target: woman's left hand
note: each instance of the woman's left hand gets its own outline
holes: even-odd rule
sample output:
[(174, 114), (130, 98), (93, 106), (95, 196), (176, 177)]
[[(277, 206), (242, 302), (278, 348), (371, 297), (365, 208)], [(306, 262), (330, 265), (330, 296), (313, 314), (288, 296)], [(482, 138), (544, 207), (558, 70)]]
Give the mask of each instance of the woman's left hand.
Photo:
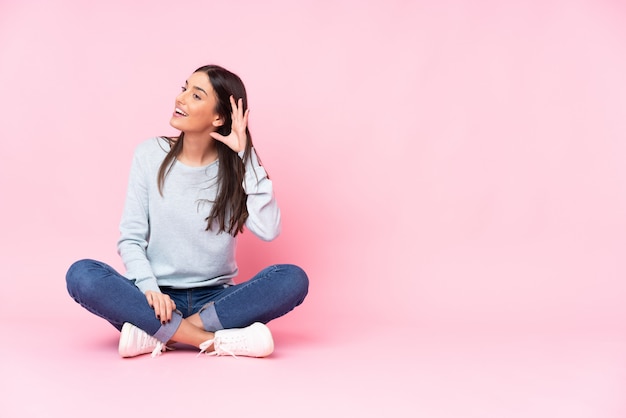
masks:
[(237, 103), (232, 95), (230, 99), (232, 109), (231, 118), (232, 119), (231, 132), (228, 136), (224, 136), (216, 132), (212, 132), (210, 135), (215, 139), (225, 144), (230, 148), (237, 153), (245, 149), (247, 141), (247, 137), (246, 130), (248, 121), (249, 109), (244, 112), (243, 109), (243, 100), (240, 98)]

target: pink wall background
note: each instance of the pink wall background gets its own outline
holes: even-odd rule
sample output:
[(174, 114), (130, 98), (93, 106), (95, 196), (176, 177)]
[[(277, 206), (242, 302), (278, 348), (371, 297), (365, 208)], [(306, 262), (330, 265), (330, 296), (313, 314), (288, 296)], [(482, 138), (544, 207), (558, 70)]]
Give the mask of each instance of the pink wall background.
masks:
[[(2, 270), (0, 325), (1, 416), (160, 416), (180, 414), (199, 416), (372, 416), (447, 418), (523, 417), (616, 418), (626, 416), (625, 260), (626, 240), (626, 6), (611, 0), (445, 1), (142, 1), (0, 0), (0, 263)], [(64, 272), (75, 259), (92, 256), (122, 268), (115, 246), (132, 152), (137, 144), (154, 135), (175, 133), (167, 126), (176, 93), (194, 68), (207, 63), (218, 63), (238, 73), (247, 85), (252, 112), (250, 124), (255, 143), (275, 183), (283, 213), (284, 233), (273, 243), (263, 243), (244, 233), (239, 254), (242, 280), (269, 263), (292, 262), (304, 266), (311, 278), (311, 293), (304, 305), (271, 324), (277, 350), (268, 360), (198, 358), (180, 350), (152, 359), (120, 360), (116, 352), (117, 332), (79, 307), (65, 293)], [(220, 389), (220, 401), (205, 405), (207, 381)], [(183, 402), (167, 403), (166, 393)]]
[(0, 7), (0, 88), (3, 142), (0, 169), (1, 218), (0, 260), (3, 270), (2, 318), (45, 315), (76, 316), (80, 311), (64, 290), (64, 273), (71, 262), (82, 257), (99, 258), (121, 268), (115, 246), (132, 150), (149, 136), (174, 133), (167, 124), (176, 92), (193, 69), (205, 63), (218, 63), (240, 74), (247, 86), (252, 110), (250, 126), (258, 149), (273, 179), (284, 216), (284, 234), (273, 243), (262, 243), (245, 234), (239, 254), (242, 278), (272, 262), (300, 263), (311, 275), (311, 298), (292, 317), (295, 324), (339, 333), (352, 326), (365, 330), (398, 323), (412, 330), (448, 330), (453, 332), (516, 331), (607, 333), (621, 332), (625, 318), (626, 156), (626, 8), (618, 1), (444, 2), (426, 1), (213, 2), (201, 1), (99, 2), (2, 0)]

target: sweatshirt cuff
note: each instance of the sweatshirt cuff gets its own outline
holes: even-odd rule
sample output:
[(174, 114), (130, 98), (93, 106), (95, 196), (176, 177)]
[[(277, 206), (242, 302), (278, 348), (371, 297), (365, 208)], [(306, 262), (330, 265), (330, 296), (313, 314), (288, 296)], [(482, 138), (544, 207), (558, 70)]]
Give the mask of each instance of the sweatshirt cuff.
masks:
[(132, 279), (137, 287), (145, 294), (148, 291), (152, 291), (156, 292), (161, 293), (161, 291), (157, 283), (156, 278), (150, 277), (151, 278), (137, 279)]

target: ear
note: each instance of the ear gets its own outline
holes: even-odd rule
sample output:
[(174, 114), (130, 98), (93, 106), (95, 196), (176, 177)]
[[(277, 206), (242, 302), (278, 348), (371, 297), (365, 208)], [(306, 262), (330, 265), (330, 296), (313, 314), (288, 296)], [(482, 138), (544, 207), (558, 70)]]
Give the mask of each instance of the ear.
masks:
[(213, 126), (217, 128), (224, 125), (224, 120), (222, 117), (218, 115), (214, 121), (212, 122)]

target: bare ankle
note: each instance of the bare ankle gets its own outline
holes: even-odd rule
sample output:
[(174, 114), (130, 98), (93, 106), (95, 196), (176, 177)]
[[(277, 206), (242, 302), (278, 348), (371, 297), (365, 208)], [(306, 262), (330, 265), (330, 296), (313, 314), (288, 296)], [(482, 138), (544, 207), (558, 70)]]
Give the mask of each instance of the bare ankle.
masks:
[(190, 316), (189, 317), (185, 319), (188, 320), (190, 324), (194, 326), (203, 330), (204, 330), (204, 325), (198, 313), (195, 314)]

